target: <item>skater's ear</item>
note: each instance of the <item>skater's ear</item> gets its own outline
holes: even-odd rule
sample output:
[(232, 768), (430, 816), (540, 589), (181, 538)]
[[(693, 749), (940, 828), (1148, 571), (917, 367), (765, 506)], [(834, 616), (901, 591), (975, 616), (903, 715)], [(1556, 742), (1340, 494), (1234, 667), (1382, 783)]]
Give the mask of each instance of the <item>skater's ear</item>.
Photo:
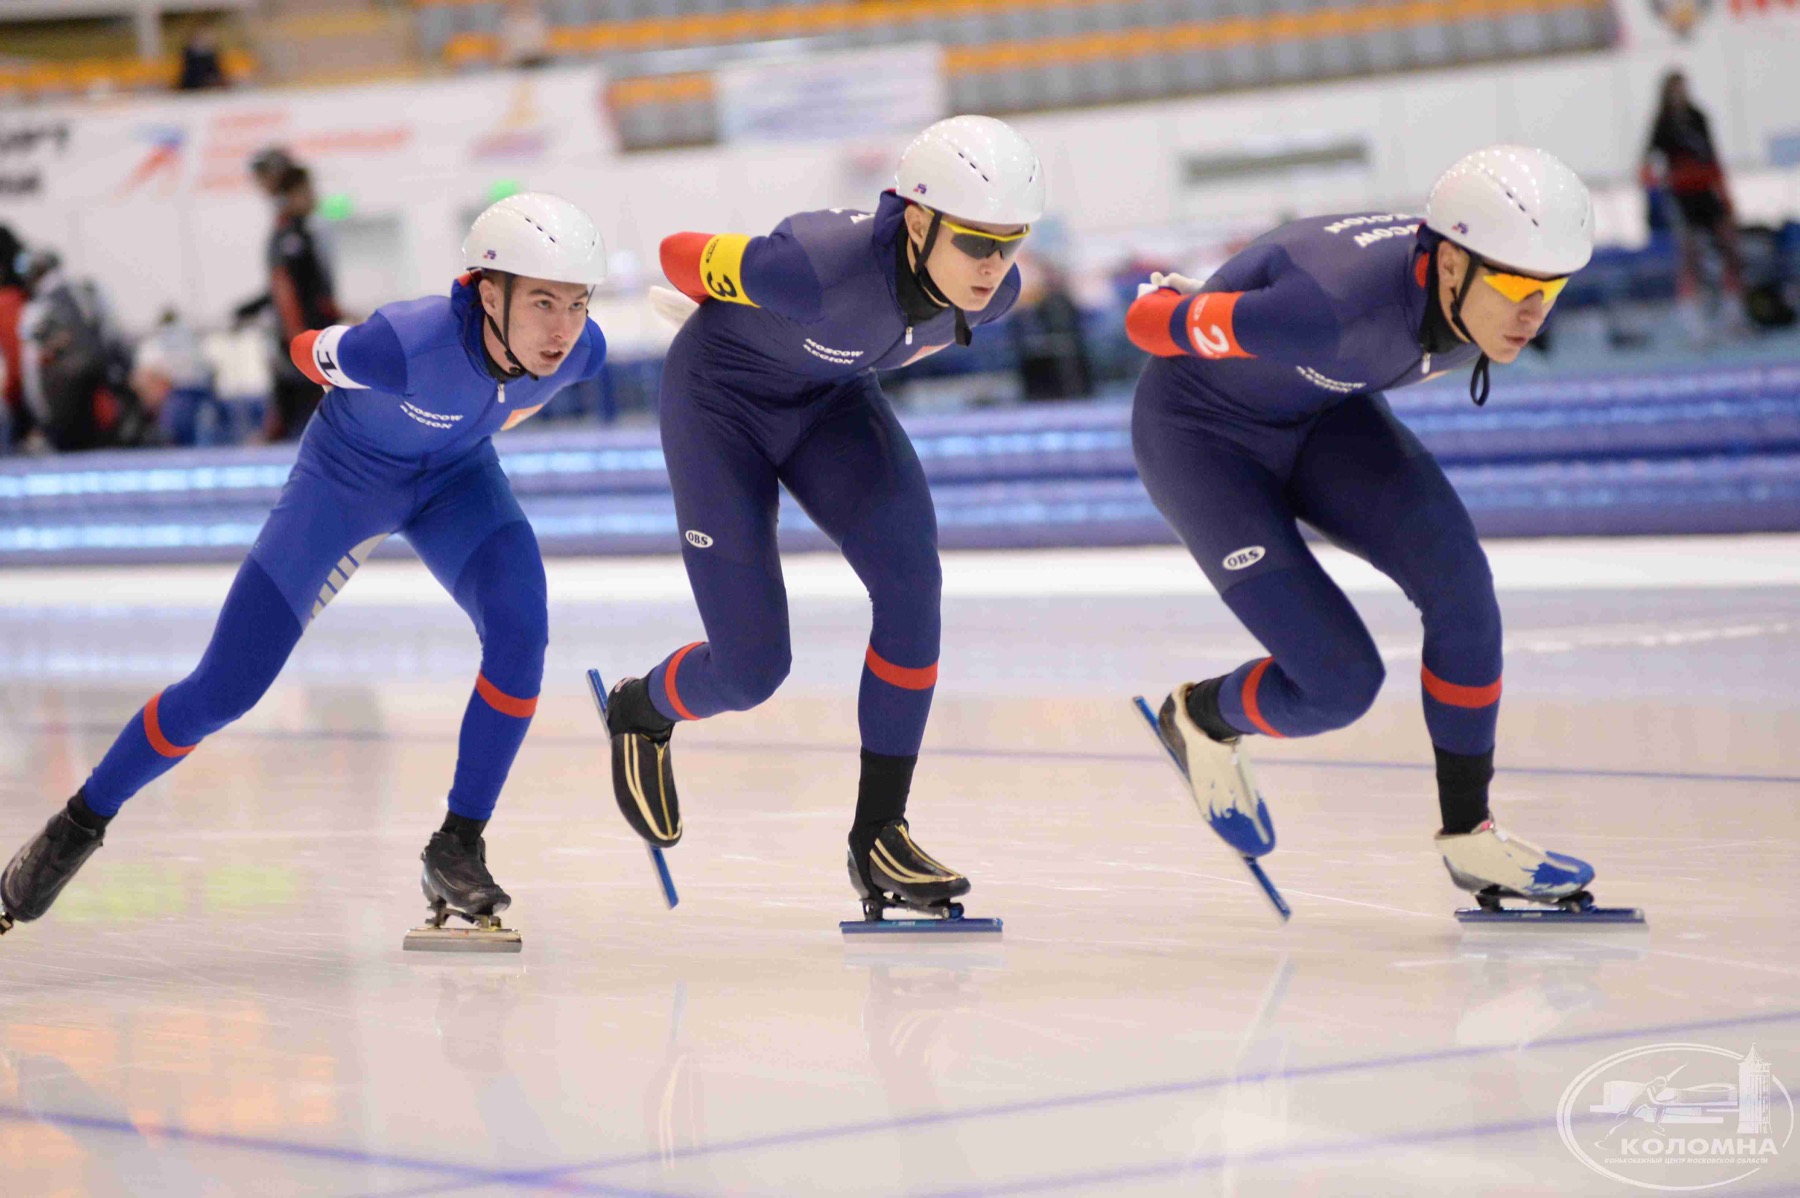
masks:
[(478, 294), (485, 312), (497, 321), (502, 318), (509, 276), (507, 272), (490, 270), (482, 270), (477, 281)]

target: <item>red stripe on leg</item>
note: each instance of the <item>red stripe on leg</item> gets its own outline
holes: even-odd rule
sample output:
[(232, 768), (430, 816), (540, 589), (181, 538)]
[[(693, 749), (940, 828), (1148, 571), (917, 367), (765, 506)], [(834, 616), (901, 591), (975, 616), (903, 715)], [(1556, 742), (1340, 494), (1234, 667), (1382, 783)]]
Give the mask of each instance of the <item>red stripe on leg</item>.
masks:
[(665, 693), (670, 705), (679, 717), (686, 720), (696, 720), (700, 718), (689, 710), (681, 701), (676, 686), (678, 668), (683, 658), (692, 650), (705, 642), (696, 642), (685, 646), (674, 654), (665, 670)]
[(158, 708), (161, 695), (160, 691), (147, 702), (143, 711), (145, 734), (152, 748), (162, 756), (172, 758), (184, 757), (193, 751), (198, 745), (182, 746), (175, 745), (166, 738), (162, 731), (158, 714)]
[(508, 695), (495, 686), (479, 672), (476, 683), (477, 693), (495, 710), (502, 714), (517, 718), (525, 719), (534, 716), (538, 701), (537, 697), (519, 698)]
[(870, 646), (866, 652), (865, 663), (873, 674), (882, 681), (903, 689), (918, 690), (928, 689), (934, 686), (938, 677), (938, 666), (935, 662), (926, 667), (916, 668), (902, 667), (886, 661)]
[(1492, 705), (1498, 701), (1502, 692), (1502, 681), (1498, 679), (1488, 686), (1480, 687), (1463, 686), (1447, 682), (1422, 665), (1421, 676), (1424, 689), (1433, 698), (1448, 705), (1465, 708), (1478, 708)]
[(1276, 738), (1285, 738), (1283, 734), (1274, 729), (1263, 717), (1258, 706), (1257, 693), (1261, 678), (1274, 659), (1271, 657), (1260, 660), (1253, 668), (1244, 685), (1242, 695), (1242, 702), (1246, 715), (1258, 731), (1268, 736)]

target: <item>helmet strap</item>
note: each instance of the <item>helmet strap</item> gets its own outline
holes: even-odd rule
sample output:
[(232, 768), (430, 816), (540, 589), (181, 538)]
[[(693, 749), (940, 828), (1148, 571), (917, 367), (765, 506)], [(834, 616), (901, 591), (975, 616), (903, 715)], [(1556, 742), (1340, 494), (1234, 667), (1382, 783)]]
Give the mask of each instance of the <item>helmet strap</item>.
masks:
[(968, 347), (972, 341), (972, 333), (962, 309), (953, 304), (931, 277), (927, 268), (927, 262), (938, 236), (942, 221), (942, 214), (931, 208), (931, 221), (922, 244), (917, 251), (914, 265), (915, 281), (923, 292), (934, 302), (953, 309), (955, 316), (955, 339), (957, 344)]
[[(1479, 345), (1472, 333), (1462, 319), (1462, 309), (1482, 261), (1471, 251), (1466, 250), (1468, 267), (1451, 304), (1450, 315), (1452, 324), (1458, 333), (1471, 344)], [(1470, 396), (1476, 407), (1484, 406), (1489, 396), (1490, 382), (1490, 358), (1482, 350), (1470, 378)]]
[(517, 358), (509, 343), (510, 316), (515, 276), (508, 272), (502, 285), (503, 295), (502, 323), (496, 323), (491, 315), (483, 308), (484, 318), (488, 327), (492, 329), (499, 342), (511, 369), (506, 372), (513, 379), (525, 374), (535, 380), (540, 378), (525, 367)]

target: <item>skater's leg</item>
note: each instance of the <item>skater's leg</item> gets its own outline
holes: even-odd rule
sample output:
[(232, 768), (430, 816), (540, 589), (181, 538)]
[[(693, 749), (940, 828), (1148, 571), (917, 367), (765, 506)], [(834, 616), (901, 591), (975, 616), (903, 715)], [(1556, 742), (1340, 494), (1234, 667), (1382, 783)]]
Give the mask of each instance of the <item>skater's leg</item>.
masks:
[[(379, 495), (363, 494), (350, 503), (303, 448), (302, 459), (234, 581), (201, 662), (188, 677), (157, 694), (132, 718), (77, 794), (34, 839), (21, 848), (0, 876), (0, 923), (40, 917), (103, 839), (105, 827), (127, 799), (190, 753), (203, 738), (250, 710), (280, 671), (308, 619), (344, 584), (382, 534), (368, 535), (370, 522), (379, 520), (384, 506)], [(344, 517), (346, 510), (358, 513), (354, 524)]]
[(786, 599), (776, 541), (778, 486), (774, 464), (763, 449), (755, 404), (709, 391), (686, 366), (681, 352), (674, 352), (666, 368), (661, 397), (662, 442), (674, 496), (685, 566), (708, 639), (678, 648), (644, 676), (622, 678), (613, 689), (607, 708), (615, 798), (630, 827), (655, 847), (668, 848), (683, 834), (669, 739), (675, 722), (755, 707), (771, 695), (785, 678), (791, 662)]
[(233, 582), (202, 660), (189, 676), (153, 696), (127, 725), (83, 786), (86, 804), (102, 817), (112, 817), (135, 792), (176, 765), (205, 738), (249, 711), (272, 684), (299, 639), (304, 626), (345, 583), (382, 536), (367, 527), (381, 505), (367, 502), (358, 518), (346, 517), (347, 500), (339, 487), (301, 463)]
[(1502, 675), (1502, 622), (1488, 563), (1464, 505), (1433, 458), (1379, 397), (1356, 397), (1320, 419), (1297, 461), (1291, 489), (1304, 520), (1396, 581), (1421, 614), (1424, 630), (1421, 693), (1427, 726), (1436, 752), (1444, 831), (1466, 833), (1486, 820)]
[[(849, 840), (854, 861), (868, 859), (884, 826), (903, 818), (937, 678), (940, 635), (941, 569), (937, 553), (935, 513), (925, 477), (913, 447), (874, 382), (834, 403), (781, 465), (781, 478), (798, 502), (841, 550), (869, 592), (872, 611), (871, 639), (865, 653), (859, 695), (859, 721), (862, 755), (857, 807)], [(967, 880), (932, 861), (930, 887), (948, 897), (967, 891)]]
[[(1311, 735), (1348, 725), (1368, 710), (1386, 675), (1375, 643), (1344, 593), (1326, 574), (1299, 533), (1284, 487), (1280, 444), (1264, 453), (1146, 401), (1141, 392), (1134, 416), (1134, 447), (1141, 476), (1151, 497), (1229, 607), (1269, 653), (1192, 689), (1189, 716), (1216, 739), (1248, 734), (1288, 737)], [(1269, 430), (1271, 440), (1285, 433)]]
[(707, 639), (676, 649), (648, 674), (648, 699), (666, 720), (696, 720), (722, 712), (752, 709), (772, 695), (786, 677), (791, 664), (787, 603), (777, 545), (778, 482), (775, 467), (761, 448), (754, 429), (727, 410), (706, 406), (665, 386), (662, 435), (682, 542), (683, 559)]
[(859, 697), (859, 726), (863, 748), (878, 755), (904, 757), (918, 754), (937, 679), (940, 638), (941, 572), (934, 507), (922, 467), (911, 444), (876, 385), (872, 383), (836, 403), (781, 466), (781, 479), (798, 502), (840, 549), (869, 592), (872, 610), (871, 638), (865, 654)]
[(475, 826), (462, 825), (470, 842), (481, 834), (479, 825), (489, 819), (534, 715), (543, 674), (548, 632), (546, 579), (539, 544), (489, 446), (479, 459), (440, 484), (438, 492), (407, 525), (404, 532), (425, 563), (472, 620), (481, 644), (480, 664), (462, 722), (455, 773), (448, 800), (450, 814)]

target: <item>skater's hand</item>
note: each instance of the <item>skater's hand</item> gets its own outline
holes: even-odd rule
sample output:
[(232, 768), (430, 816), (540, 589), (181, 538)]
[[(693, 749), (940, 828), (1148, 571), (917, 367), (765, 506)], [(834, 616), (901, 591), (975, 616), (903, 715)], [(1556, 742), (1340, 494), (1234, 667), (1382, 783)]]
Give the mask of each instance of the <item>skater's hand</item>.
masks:
[(1160, 289), (1171, 289), (1185, 296), (1198, 293), (1203, 288), (1203, 282), (1175, 273), (1152, 272), (1149, 282), (1138, 285), (1138, 298)]
[(686, 295), (672, 289), (659, 286), (651, 286), (648, 291), (649, 304), (660, 318), (678, 330), (698, 307), (698, 303)]

